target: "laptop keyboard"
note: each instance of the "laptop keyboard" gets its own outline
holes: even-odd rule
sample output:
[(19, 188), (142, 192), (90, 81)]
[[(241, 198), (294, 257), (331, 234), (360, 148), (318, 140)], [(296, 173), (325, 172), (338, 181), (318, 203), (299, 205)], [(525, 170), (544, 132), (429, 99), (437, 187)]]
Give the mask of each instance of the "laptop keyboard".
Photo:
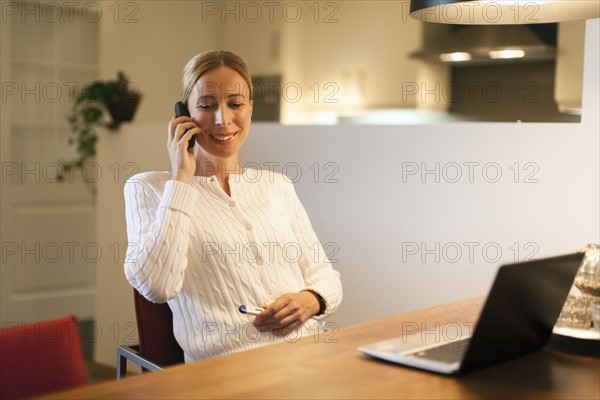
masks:
[(448, 363), (451, 363), (461, 361), (465, 350), (470, 340), (466, 339), (452, 342), (424, 350), (411, 354), (412, 357), (422, 358), (432, 360)]

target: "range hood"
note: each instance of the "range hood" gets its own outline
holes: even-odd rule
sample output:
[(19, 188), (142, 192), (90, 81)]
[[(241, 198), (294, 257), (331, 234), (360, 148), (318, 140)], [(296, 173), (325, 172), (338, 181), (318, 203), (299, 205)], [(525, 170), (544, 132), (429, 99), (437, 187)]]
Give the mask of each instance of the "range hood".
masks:
[(424, 41), (422, 49), (410, 54), (412, 58), (434, 63), (469, 64), (467, 65), (496, 63), (542, 61), (555, 59), (556, 53), (557, 24), (513, 25), (445, 25), (429, 23), (424, 23)]

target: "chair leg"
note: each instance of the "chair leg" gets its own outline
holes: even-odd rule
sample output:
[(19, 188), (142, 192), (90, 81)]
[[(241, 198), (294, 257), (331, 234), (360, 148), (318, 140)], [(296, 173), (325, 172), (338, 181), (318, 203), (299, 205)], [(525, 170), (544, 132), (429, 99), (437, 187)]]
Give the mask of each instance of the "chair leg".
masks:
[(153, 361), (142, 356), (139, 351), (139, 345), (126, 346), (120, 344), (117, 348), (117, 380), (118, 380), (127, 375), (127, 363), (130, 361), (141, 367), (145, 371), (155, 371), (163, 369), (163, 366), (154, 362)]
[(127, 359), (118, 349), (117, 354), (117, 358), (116, 379), (119, 380), (123, 377), (127, 375)]

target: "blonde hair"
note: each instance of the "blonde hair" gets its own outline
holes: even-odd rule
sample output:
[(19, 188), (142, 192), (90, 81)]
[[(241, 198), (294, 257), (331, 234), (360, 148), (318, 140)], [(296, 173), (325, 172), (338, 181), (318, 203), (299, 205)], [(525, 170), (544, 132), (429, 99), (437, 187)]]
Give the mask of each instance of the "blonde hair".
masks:
[(206, 73), (222, 66), (229, 67), (238, 73), (245, 81), (248, 85), (249, 95), (249, 99), (252, 99), (253, 92), (251, 78), (246, 63), (238, 56), (232, 52), (220, 50), (210, 50), (199, 54), (190, 59), (184, 68), (183, 73), (182, 82), (181, 101), (186, 103), (197, 81)]

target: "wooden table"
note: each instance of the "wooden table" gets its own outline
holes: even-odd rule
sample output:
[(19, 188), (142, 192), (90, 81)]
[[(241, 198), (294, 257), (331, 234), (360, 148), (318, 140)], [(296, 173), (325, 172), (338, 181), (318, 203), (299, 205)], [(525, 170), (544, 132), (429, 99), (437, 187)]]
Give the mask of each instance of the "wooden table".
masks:
[(94, 385), (46, 397), (60, 399), (109, 398), (113, 399), (126, 398), (181, 398), (307, 399), (352, 399), (461, 398), (531, 398), (600, 399), (600, 359), (596, 357), (571, 354), (551, 348), (459, 377), (448, 377), (373, 360), (362, 355), (356, 348), (360, 345), (397, 336), (405, 329), (413, 329), (425, 322), (425, 329), (431, 329), (437, 323), (471, 323), (475, 321), (483, 302), (483, 298), (476, 298), (349, 327), (317, 336), (303, 338), (295, 343), (283, 343), (186, 365), (175, 366), (165, 370), (128, 377), (123, 380)]

